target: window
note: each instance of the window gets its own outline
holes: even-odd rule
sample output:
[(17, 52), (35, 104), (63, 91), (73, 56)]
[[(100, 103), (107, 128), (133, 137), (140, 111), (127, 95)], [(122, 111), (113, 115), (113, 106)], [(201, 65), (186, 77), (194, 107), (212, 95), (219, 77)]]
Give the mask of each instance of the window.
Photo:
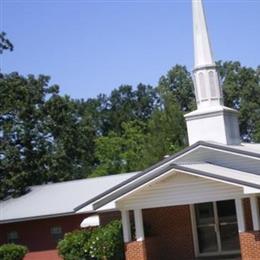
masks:
[(201, 255), (214, 255), (222, 254), (230, 252), (234, 253), (238, 253), (240, 245), (239, 242), (239, 237), (237, 221), (236, 215), (235, 202), (234, 200), (226, 200), (224, 201), (220, 201), (207, 203), (203, 203), (195, 204), (194, 209), (195, 216), (196, 228), (195, 234), (198, 248)]
[(16, 231), (12, 231), (8, 233), (7, 236), (7, 242), (10, 243), (18, 243), (19, 237), (18, 238), (18, 233)]
[(62, 229), (60, 226), (54, 226), (56, 227), (52, 227), (51, 230), (51, 235), (53, 239), (57, 242), (63, 238), (63, 234)]

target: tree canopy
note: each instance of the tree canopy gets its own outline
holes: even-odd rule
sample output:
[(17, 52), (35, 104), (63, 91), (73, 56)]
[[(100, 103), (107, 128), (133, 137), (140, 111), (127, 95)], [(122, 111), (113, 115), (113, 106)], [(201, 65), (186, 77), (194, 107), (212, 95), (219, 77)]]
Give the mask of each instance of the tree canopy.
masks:
[[(46, 76), (24, 76), (17, 73), (2, 74), (0, 80), (0, 198), (11, 196), (18, 196), (26, 192), (31, 185), (97, 176), (142, 170), (160, 160), (166, 155), (174, 153), (188, 145), (184, 114), (196, 108), (193, 92), (193, 85), (191, 74), (185, 66), (176, 65), (160, 78), (157, 86), (141, 84), (135, 87), (127, 85), (120, 86), (107, 95), (101, 94), (96, 97), (85, 100), (77, 100), (59, 94), (59, 86), (50, 84), (50, 78)], [(239, 110), (241, 137), (245, 142), (260, 142), (260, 68), (255, 69), (242, 66), (239, 62), (217, 62), (224, 91), (225, 105)], [(4, 49), (8, 48), (8, 44), (0, 38), (5, 45)]]
[(3, 51), (8, 50), (13, 51), (13, 45), (10, 40), (6, 37), (6, 33), (4, 32), (0, 32), (0, 54), (4, 53), (3, 52)]

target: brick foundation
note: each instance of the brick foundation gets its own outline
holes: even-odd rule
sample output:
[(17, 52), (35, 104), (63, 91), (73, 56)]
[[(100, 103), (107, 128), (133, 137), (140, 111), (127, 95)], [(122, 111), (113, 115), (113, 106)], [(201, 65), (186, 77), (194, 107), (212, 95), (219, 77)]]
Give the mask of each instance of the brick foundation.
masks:
[(241, 255), (243, 260), (259, 260), (260, 258), (260, 231), (248, 231), (240, 233), (240, 239)]
[(125, 244), (125, 260), (148, 260), (146, 254), (146, 249), (145, 242), (143, 241), (134, 241)]

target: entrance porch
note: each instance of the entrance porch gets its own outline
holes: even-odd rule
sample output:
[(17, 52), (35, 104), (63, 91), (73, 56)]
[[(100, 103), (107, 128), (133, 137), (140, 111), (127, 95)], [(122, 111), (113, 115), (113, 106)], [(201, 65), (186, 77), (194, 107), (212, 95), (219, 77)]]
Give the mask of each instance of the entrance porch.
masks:
[[(244, 187), (224, 182), (175, 171), (170, 171), (163, 178), (159, 178), (148, 185), (120, 199), (116, 203), (116, 207), (121, 210), (126, 256), (126, 260), (157, 260), (192, 259), (213, 257), (214, 259), (228, 257), (240, 257), (244, 260), (253, 260), (260, 259), (260, 223), (258, 194), (252, 193), (246, 195)], [(130, 222), (134, 223), (134, 228), (135, 232), (131, 232), (131, 227)], [(129, 211), (134, 213), (129, 215)]]
[[(198, 203), (168, 207), (163, 207), (144, 209), (137, 209), (133, 210), (133, 214), (129, 211), (122, 211), (122, 216), (125, 246), (126, 260), (158, 260), (162, 259), (166, 260), (183, 259), (191, 260), (192, 259), (244, 259), (248, 260), (259, 259), (260, 254), (259, 201), (254, 195), (249, 198), (243, 198), (213, 202)], [(129, 226), (133, 220), (134, 225), (134, 229)]]

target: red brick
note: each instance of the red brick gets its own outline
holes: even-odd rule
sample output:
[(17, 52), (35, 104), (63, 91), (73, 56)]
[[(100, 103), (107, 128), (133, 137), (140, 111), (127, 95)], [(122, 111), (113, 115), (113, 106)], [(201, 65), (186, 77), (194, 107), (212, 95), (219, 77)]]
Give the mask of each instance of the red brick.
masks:
[(244, 232), (240, 233), (240, 241), (241, 255), (243, 260), (259, 260), (260, 258), (260, 231), (246, 231), (248, 232)]
[(128, 260), (147, 260), (146, 254), (146, 250), (145, 243), (144, 241), (134, 241), (125, 244), (125, 259)]

